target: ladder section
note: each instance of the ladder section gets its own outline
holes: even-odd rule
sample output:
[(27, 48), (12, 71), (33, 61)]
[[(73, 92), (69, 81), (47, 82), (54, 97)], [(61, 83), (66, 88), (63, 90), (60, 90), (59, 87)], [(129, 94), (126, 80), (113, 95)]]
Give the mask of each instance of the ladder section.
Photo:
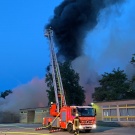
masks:
[(57, 59), (54, 48), (53, 37), (53, 31), (51, 28), (47, 30), (45, 36), (49, 39), (50, 47), (51, 62), (52, 70), (53, 83), (55, 95), (56, 102), (57, 108), (57, 112), (60, 112), (61, 107), (65, 105), (66, 105), (65, 95), (64, 93), (63, 86), (62, 82), (61, 77), (59, 66), (57, 60)]

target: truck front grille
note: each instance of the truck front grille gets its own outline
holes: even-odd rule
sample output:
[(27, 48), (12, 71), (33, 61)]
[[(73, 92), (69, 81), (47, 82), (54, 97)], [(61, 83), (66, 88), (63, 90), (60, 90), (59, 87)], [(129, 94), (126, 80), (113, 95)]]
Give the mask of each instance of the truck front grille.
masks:
[(88, 120), (84, 120), (80, 122), (82, 123), (80, 124), (85, 125), (92, 125), (92, 121)]

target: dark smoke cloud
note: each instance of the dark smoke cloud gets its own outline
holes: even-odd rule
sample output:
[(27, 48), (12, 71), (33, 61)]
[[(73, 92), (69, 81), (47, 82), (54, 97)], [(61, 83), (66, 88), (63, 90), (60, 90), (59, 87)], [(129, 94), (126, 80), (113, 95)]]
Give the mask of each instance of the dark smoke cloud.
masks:
[(54, 31), (55, 42), (58, 48), (58, 54), (63, 56), (68, 60), (72, 60), (79, 56), (83, 53), (83, 46), (82, 46), (87, 33), (88, 32), (94, 28), (97, 25), (98, 21), (98, 17), (101, 10), (113, 4), (119, 4), (125, 0), (64, 0), (59, 6), (55, 8), (54, 12), (54, 16), (50, 21), (50, 23), (45, 27), (47, 28), (52, 27)]

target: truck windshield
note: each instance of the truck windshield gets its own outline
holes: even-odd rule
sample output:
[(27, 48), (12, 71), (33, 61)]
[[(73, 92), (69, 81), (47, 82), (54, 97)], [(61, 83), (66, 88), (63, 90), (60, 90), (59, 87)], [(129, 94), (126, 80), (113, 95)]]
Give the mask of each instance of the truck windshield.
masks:
[(79, 116), (95, 116), (95, 109), (93, 108), (77, 108), (77, 109)]

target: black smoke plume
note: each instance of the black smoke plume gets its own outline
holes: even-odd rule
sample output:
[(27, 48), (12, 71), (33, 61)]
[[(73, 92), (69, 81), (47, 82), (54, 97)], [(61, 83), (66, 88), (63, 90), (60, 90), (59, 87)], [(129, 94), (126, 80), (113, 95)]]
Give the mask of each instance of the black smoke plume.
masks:
[(64, 56), (64, 58), (68, 60), (72, 60), (79, 56), (83, 53), (83, 45), (84, 39), (86, 36), (86, 34), (96, 26), (98, 22), (98, 17), (101, 10), (105, 8), (114, 4), (119, 4), (125, 0), (64, 0), (59, 6), (55, 8), (54, 12), (54, 16), (50, 21), (50, 23), (45, 27), (47, 28), (52, 27), (54, 31), (55, 42), (58, 48), (58, 54)]

